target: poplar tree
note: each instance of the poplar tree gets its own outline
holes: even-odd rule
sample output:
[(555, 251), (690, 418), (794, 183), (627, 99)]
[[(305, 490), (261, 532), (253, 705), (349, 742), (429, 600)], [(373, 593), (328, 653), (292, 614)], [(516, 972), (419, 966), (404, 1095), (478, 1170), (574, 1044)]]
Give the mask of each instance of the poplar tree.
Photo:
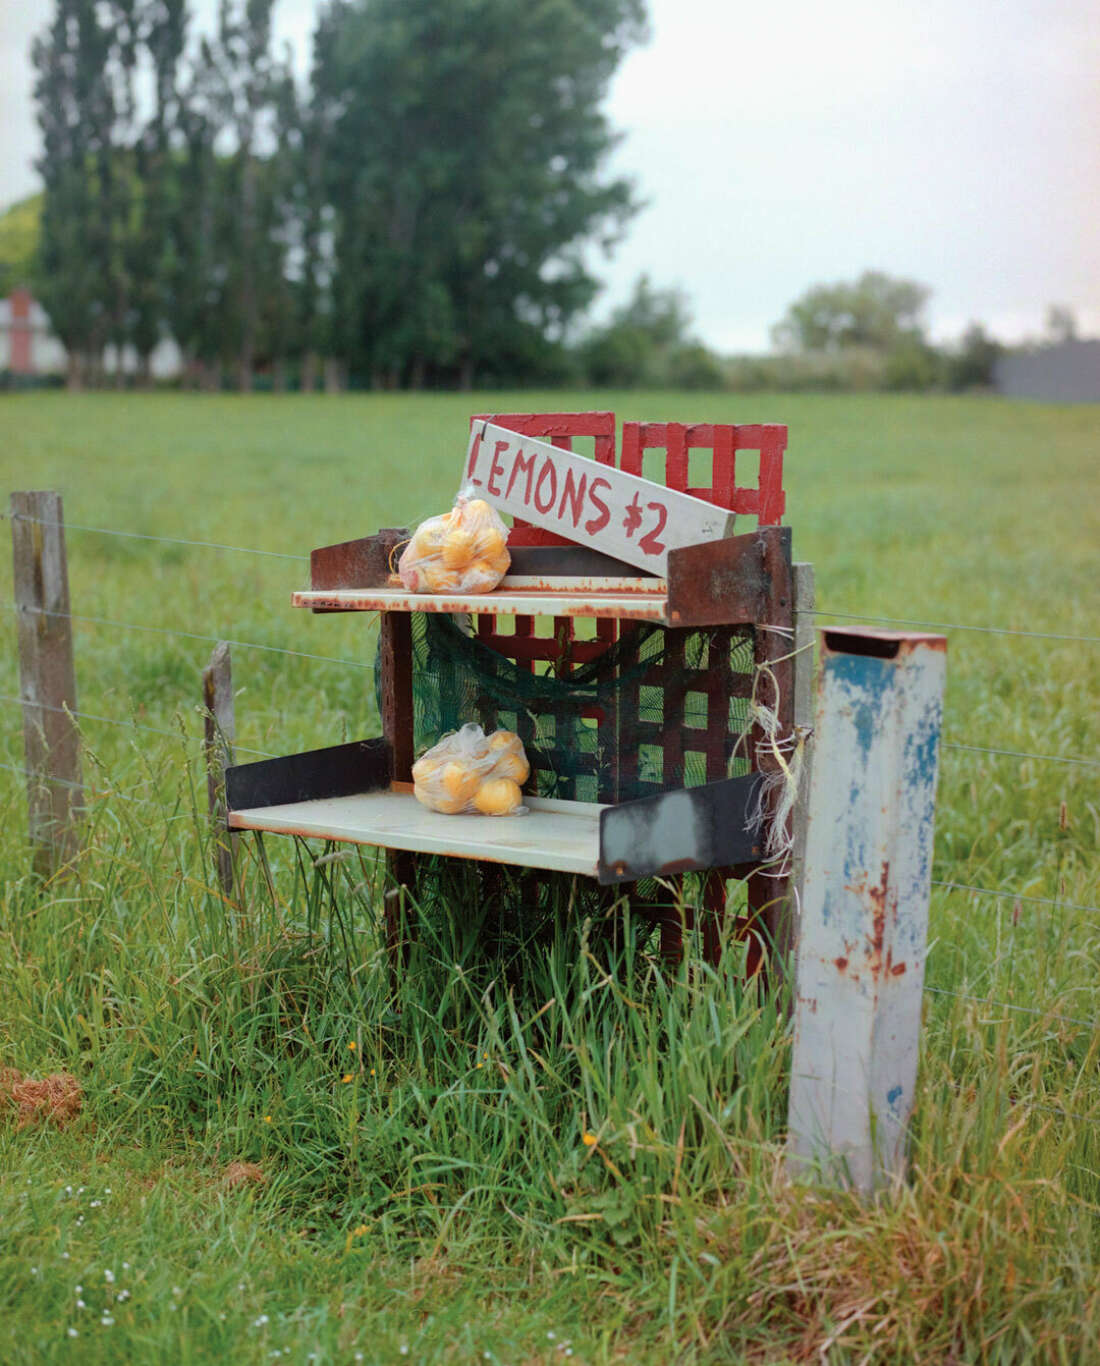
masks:
[(479, 372), (513, 379), (538, 370), (574, 315), (590, 301), (597, 287), (582, 254), (592, 240), (611, 243), (636, 207), (628, 181), (607, 178), (604, 165), (615, 138), (600, 107), (611, 77), (626, 49), (643, 35), (643, 0), (335, 0), (320, 17), (315, 40), (315, 111), (325, 133), (328, 198), (334, 211), (334, 327), (351, 363), (378, 383), (418, 382), (426, 376), (455, 379), (468, 388)]

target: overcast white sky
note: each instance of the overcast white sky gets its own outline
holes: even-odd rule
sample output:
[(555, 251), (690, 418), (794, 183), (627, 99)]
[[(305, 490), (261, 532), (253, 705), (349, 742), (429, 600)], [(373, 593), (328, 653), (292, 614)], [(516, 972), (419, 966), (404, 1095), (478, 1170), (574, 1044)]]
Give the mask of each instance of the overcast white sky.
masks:
[[(647, 205), (612, 258), (592, 262), (607, 284), (600, 310), (625, 298), (639, 272), (688, 292), (700, 336), (722, 350), (764, 349), (771, 325), (806, 287), (875, 268), (921, 280), (934, 290), (928, 316), (934, 336), (949, 339), (977, 318), (1006, 340), (1039, 334), (1048, 303), (1073, 306), (1085, 332), (1100, 334), (1100, 9), (1093, 0), (679, 0), (650, 0), (652, 39), (625, 60), (608, 100), (612, 123), (626, 134), (610, 169), (634, 176)], [(31, 102), (30, 39), (49, 19), (48, 0), (0, 0), (0, 207), (34, 190), (37, 135)], [(317, 0), (276, 0), (276, 27), (305, 72)], [(194, 0), (200, 24), (210, 24), (217, 0)]]

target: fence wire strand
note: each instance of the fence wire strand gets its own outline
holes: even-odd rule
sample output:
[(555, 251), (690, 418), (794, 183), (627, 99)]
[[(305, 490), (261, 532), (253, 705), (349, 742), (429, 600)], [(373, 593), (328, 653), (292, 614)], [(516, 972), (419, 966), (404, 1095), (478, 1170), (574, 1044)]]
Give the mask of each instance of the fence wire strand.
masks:
[(1100, 907), (1066, 901), (1059, 898), (1052, 898), (1020, 893), (1010, 890), (985, 888), (968, 884), (932, 879), (931, 885), (949, 891), (961, 891), (1057, 907), (1064, 909), (1100, 914)]
[[(28, 517), (21, 514), (0, 513), (0, 518), (37, 523), (41, 525), (99, 535), (270, 557), (301, 563), (309, 563), (309, 557), (289, 553), (208, 541), (143, 533)], [(1100, 637), (1029, 631), (1018, 629), (960, 623), (929, 622), (913, 619), (884, 617), (814, 608), (811, 615), (843, 620), (860, 621), (889, 625), (907, 625), (925, 629), (962, 631), (1091, 644), (1100, 644)]]
[(1001, 1008), (1035, 1017), (1056, 1020), (1065, 1023), (1082, 1026), (1090, 1029), (1095, 1028), (1096, 1021), (1066, 1016), (1034, 1007), (1023, 1006), (986, 997), (980, 997), (926, 985), (924, 989), (927, 993), (945, 996), (955, 999), (969, 1001), (982, 1005)]
[(305, 556), (250, 547), (242, 547), (229, 544), (96, 527), (66, 521), (62, 522), (24, 516), (23, 514), (2, 514), (6, 520), (26, 522), (66, 530), (72, 530), (118, 538), (132, 539), (191, 547), (250, 554), (309, 564), (309, 557)]
[(1070, 765), (1100, 767), (1100, 760), (1095, 759), (1050, 755), (993, 748), (946, 741), (942, 743), (942, 748), (952, 750), (979, 753), (1002, 757), (1009, 757)]
[(1100, 637), (1028, 631), (1006, 628), (957, 623), (927, 622), (913, 619), (891, 618), (831, 611), (824, 609), (813, 609), (813, 615), (862, 622), (891, 625), (904, 625), (933, 630), (953, 630), (1039, 639), (1092, 644), (1100, 644)]
[[(72, 717), (111, 725), (175, 739), (184, 739), (190, 742), (205, 742), (205, 737), (180, 731), (174, 731), (130, 720), (103, 716), (67, 707), (61, 707), (12, 696), (0, 694), (0, 703), (20, 705), (39, 710), (68, 715)], [(264, 758), (278, 757), (269, 753), (234, 744), (232, 748), (235, 752), (253, 755)]]
[(326, 656), (253, 642), (195, 633), (176, 628), (166, 628), (78, 614), (53, 612), (43, 609), (22, 606), (10, 602), (1, 604), (6, 610), (115, 628), (178, 637), (216, 644), (223, 642), (234, 648), (250, 649), (319, 662), (343, 665), (361, 669), (373, 669), (371, 662)]

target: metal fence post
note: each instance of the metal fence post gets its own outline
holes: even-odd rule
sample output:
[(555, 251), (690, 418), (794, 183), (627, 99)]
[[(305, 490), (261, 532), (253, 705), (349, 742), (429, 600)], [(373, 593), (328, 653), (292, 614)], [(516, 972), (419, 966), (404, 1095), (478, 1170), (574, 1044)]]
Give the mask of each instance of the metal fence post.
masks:
[(789, 1108), (788, 1164), (793, 1175), (817, 1174), (865, 1193), (904, 1174), (907, 1128), (914, 1098), (932, 859), (934, 805), (947, 647), (943, 636), (832, 628), (823, 630), (800, 938), (796, 972), (795, 1030)]
[(77, 707), (67, 568), (61, 495), (51, 491), (12, 492), (10, 503), (14, 571), (13, 584), (17, 619), (30, 837), (35, 848), (34, 865), (37, 871), (48, 875), (73, 858), (79, 849), (77, 822), (84, 806), (79, 735), (72, 714)]

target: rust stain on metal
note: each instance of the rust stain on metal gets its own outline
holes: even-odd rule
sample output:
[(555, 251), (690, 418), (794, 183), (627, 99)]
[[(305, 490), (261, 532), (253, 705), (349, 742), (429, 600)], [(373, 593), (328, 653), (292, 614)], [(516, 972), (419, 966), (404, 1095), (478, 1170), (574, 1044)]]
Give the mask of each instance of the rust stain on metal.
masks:
[(849, 961), (847, 957), (842, 956), (838, 956), (834, 961), (838, 971), (843, 972), (846, 970)]
[(666, 616), (665, 595), (639, 590), (604, 594), (595, 600), (559, 591), (544, 593), (525, 588), (510, 591), (506, 594), (439, 594), (423, 595), (349, 590), (339, 593), (310, 591), (292, 593), (292, 605), (319, 611), (373, 611), (391, 613), (452, 613), (456, 612), (576, 616), (646, 621), (664, 621)]
[(667, 574), (670, 621), (692, 625), (722, 624), (757, 621), (764, 618), (763, 606), (767, 599), (771, 583), (765, 564), (765, 543), (758, 532), (670, 550)]
[(890, 965), (889, 970), (890, 974), (894, 976), (899, 976), (905, 974), (907, 967), (905, 961)]
[[(852, 892), (868, 905), (872, 916), (871, 934), (867, 937), (865, 950), (868, 969), (873, 979), (878, 979), (883, 974), (889, 887), (889, 875), (890, 863), (887, 859), (882, 865), (878, 883), (873, 885), (865, 881), (847, 885), (846, 890)], [(897, 975), (891, 964), (890, 954), (887, 949), (885, 956), (885, 971)], [(839, 969), (841, 960), (837, 958), (836, 962)], [(906, 971), (903, 964), (900, 971)]]

